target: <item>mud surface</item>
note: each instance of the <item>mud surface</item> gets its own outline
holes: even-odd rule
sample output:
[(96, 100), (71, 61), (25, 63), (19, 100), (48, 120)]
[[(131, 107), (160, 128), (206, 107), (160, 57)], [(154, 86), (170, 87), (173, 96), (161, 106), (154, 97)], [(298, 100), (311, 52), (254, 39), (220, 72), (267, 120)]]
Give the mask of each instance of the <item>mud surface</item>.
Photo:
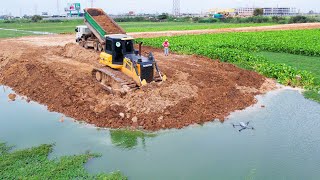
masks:
[(255, 95), (266, 92), (274, 87), (274, 82), (267, 80), (257, 73), (240, 69), (233, 65), (196, 56), (172, 54), (168, 57), (164, 56), (162, 50), (144, 47), (144, 54), (152, 51), (157, 60), (161, 70), (168, 76), (168, 81), (161, 84), (151, 84), (137, 91), (129, 93), (123, 97), (109, 95), (92, 79), (91, 74), (92, 67), (99, 66), (98, 62), (99, 54), (91, 50), (86, 50), (75, 44), (64, 44), (60, 41), (66, 36), (46, 36), (46, 41), (38, 41), (40, 37), (29, 37), (27, 41), (23, 38), (0, 40), (0, 83), (12, 87), (18, 94), (27, 96), (31, 100), (36, 101), (47, 106), (50, 111), (56, 111), (79, 120), (83, 120), (101, 127), (121, 128), (128, 127), (150, 130), (156, 130), (170, 128), (181, 128), (196, 123), (200, 124), (217, 119), (222, 120), (233, 111), (243, 109), (255, 103)]

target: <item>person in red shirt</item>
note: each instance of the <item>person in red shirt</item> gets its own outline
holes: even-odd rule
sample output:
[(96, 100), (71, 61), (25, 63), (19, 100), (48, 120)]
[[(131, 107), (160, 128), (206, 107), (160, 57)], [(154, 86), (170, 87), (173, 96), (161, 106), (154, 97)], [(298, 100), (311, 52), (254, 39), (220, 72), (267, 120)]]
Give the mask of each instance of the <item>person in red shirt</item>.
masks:
[(164, 52), (165, 56), (168, 56), (169, 54), (169, 47), (170, 45), (167, 38), (164, 43), (162, 45), (164, 48)]

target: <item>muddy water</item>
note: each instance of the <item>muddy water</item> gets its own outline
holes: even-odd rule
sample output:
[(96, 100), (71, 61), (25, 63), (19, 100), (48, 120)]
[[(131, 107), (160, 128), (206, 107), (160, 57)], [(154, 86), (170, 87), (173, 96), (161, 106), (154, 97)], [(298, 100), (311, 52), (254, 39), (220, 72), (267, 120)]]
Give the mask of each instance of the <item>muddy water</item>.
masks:
[[(65, 155), (83, 153), (88, 150), (103, 154), (101, 158), (91, 160), (86, 166), (89, 171), (93, 173), (120, 170), (131, 179), (212, 179), (212, 176), (216, 179), (318, 179), (320, 175), (320, 104), (305, 99), (297, 91), (286, 89), (271, 92), (261, 97), (258, 104), (243, 111), (233, 113), (227, 122), (223, 124), (216, 122), (206, 124), (202, 126), (194, 126), (179, 130), (162, 131), (155, 134), (132, 133), (123, 131), (113, 131), (97, 129), (92, 126), (75, 122), (69, 118), (65, 118), (63, 123), (59, 121), (63, 115), (56, 113), (48, 112), (45, 107), (33, 102), (29, 103), (19, 98), (13, 102), (8, 102), (8, 95), (12, 90), (0, 86), (0, 139), (14, 145), (18, 148), (30, 147), (44, 143), (56, 143), (54, 151), (49, 157), (55, 157)], [(239, 132), (229, 124), (249, 120), (256, 130)], [(265, 104), (265, 108), (260, 107)]]

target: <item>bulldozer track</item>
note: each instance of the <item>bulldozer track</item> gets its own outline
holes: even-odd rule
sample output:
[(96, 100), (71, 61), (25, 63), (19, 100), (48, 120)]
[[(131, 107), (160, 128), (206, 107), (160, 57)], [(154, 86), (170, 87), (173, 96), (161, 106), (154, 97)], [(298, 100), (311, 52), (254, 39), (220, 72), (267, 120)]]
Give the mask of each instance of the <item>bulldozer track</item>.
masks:
[(138, 87), (134, 81), (128, 77), (124, 76), (121, 72), (112, 69), (108, 67), (103, 67), (101, 68), (94, 68), (92, 71), (92, 77), (101, 85), (103, 89), (107, 91), (111, 94), (125, 94), (130, 91), (132, 91), (138, 89)]

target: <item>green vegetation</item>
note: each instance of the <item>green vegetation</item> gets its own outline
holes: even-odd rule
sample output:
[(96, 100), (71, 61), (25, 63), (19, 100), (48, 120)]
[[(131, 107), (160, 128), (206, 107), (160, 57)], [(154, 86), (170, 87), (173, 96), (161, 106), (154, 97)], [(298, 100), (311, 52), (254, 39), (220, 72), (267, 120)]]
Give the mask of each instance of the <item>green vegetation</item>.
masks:
[[(240, 24), (224, 23), (218, 23), (212, 24), (202, 23), (180, 22), (120, 22), (119, 25), (124, 28), (128, 32), (143, 32), (156, 31), (179, 30), (189, 30), (208, 29), (231, 28), (241, 27), (262, 26), (271, 25), (274, 23), (263, 23), (259, 24), (253, 23), (244, 23)], [(38, 31), (56, 33), (74, 33), (75, 26), (83, 24), (83, 20), (58, 21), (50, 21), (30, 22), (21, 20), (16, 22), (8, 23), (0, 22), (0, 28), (10, 29), (14, 29), (32, 31)]]
[(320, 17), (318, 16), (275, 16), (271, 17), (267, 16), (262, 16), (264, 10), (260, 9), (256, 9), (254, 13), (254, 16), (250, 17), (230, 17), (219, 19), (215, 19), (211, 17), (214, 15), (209, 15), (209, 17), (174, 17), (164, 13), (158, 16), (144, 17), (132, 17), (116, 18), (115, 20), (118, 22), (173, 22), (182, 22), (205, 23), (275, 23), (279, 24), (298, 23), (316, 22), (320, 22)]
[[(191, 48), (198, 49), (198, 46), (190, 47), (181, 47), (186, 44), (194, 42), (196, 45), (205, 46), (213, 48), (224, 48), (239, 49), (252, 52), (257, 51), (283, 52), (285, 53), (305, 55), (312, 56), (320, 56), (320, 29), (316, 29), (312, 30), (296, 30), (286, 31), (252, 32), (248, 32), (215, 34), (205, 35), (186, 36), (172, 37), (171, 40), (175, 46), (174, 48), (180, 48), (176, 50), (182, 50), (187, 48)], [(160, 42), (164, 38), (158, 38), (157, 41)], [(192, 52), (191, 50), (187, 52)]]
[[(256, 54), (256, 52), (262, 51), (283, 52), (293, 54), (298, 54), (312, 56), (320, 56), (320, 47), (319, 42), (320, 38), (320, 29), (315, 30), (280, 31), (266, 32), (233, 33), (180, 36), (170, 37), (171, 49), (174, 51), (187, 54), (196, 54), (206, 56), (212, 59), (218, 59), (236, 64), (241, 67), (254, 70), (268, 77), (277, 79), (281, 84), (301, 87), (316, 92), (320, 90), (320, 85), (317, 76), (317, 70), (312, 71), (307, 68), (296, 67), (289, 64), (277, 63), (271, 61), (266, 57)], [(143, 39), (144, 44), (160, 48), (165, 37), (156, 38)]]
[(38, 22), (31, 22), (27, 23), (21, 22), (23, 23), (18, 22), (10, 23), (0, 23), (0, 28), (10, 29), (14, 29), (30, 31), (38, 31), (56, 33), (69, 33), (74, 32), (75, 27), (80, 24), (83, 24), (83, 21), (75, 20), (76, 21), (71, 21), (51, 22), (44, 21)]
[(257, 54), (265, 57), (269, 61), (275, 63), (281, 64), (283, 63), (289, 65), (298, 69), (309, 71), (315, 75), (315, 82), (316, 84), (320, 84), (320, 57), (313, 57), (300, 55), (296, 55), (284, 53), (263, 52), (261, 52), (257, 53)]
[(32, 33), (26, 32), (19, 32), (8, 30), (1, 30), (0, 28), (0, 38), (4, 38), (15, 37), (27, 36), (32, 35)]
[(262, 16), (264, 12), (262, 8), (256, 8), (253, 13), (254, 16)]
[(309, 99), (313, 100), (320, 103), (320, 94), (318, 90), (318, 92), (315, 90), (311, 90), (304, 92), (304, 96)]
[(48, 155), (52, 150), (52, 145), (42, 145), (38, 147), (11, 152), (12, 147), (8, 146), (4, 143), (0, 143), (0, 177), (3, 179), (110, 179), (114, 180), (127, 179), (119, 172), (107, 174), (90, 175), (84, 168), (83, 165), (85, 163), (90, 159), (98, 156), (99, 155), (89, 153), (82, 155), (63, 157), (60, 159), (49, 160)]
[(180, 30), (192, 30), (213, 29), (230, 28), (245, 27), (249, 27), (264, 26), (273, 25), (273, 23), (263, 23), (259, 24), (253, 23), (244, 23), (240, 24), (224, 23), (215, 23), (211, 24), (205, 23), (180, 22), (134, 22), (136, 23), (130, 22), (132, 23), (119, 23), (121, 27), (122, 27), (128, 32), (150, 32), (159, 31)]
[(139, 131), (121, 130), (110, 130), (110, 134), (112, 143), (116, 146), (121, 148), (130, 149), (131, 149), (137, 146), (138, 144), (138, 139), (140, 138), (142, 142), (142, 144), (145, 148), (145, 139), (148, 138), (152, 138), (157, 136), (154, 134), (147, 134), (143, 132)]
[[(279, 63), (283, 63), (289, 65), (298, 69), (300, 69), (308, 71), (314, 74), (315, 76), (315, 81), (314, 79), (315, 84), (320, 85), (320, 57), (314, 57), (298, 55), (294, 55), (285, 53), (262, 52), (260, 52), (256, 54), (263, 56), (269, 60), (270, 62)], [(303, 94), (309, 99), (311, 99), (315, 101), (320, 102), (320, 94), (315, 90), (311, 91), (307, 91)]]

